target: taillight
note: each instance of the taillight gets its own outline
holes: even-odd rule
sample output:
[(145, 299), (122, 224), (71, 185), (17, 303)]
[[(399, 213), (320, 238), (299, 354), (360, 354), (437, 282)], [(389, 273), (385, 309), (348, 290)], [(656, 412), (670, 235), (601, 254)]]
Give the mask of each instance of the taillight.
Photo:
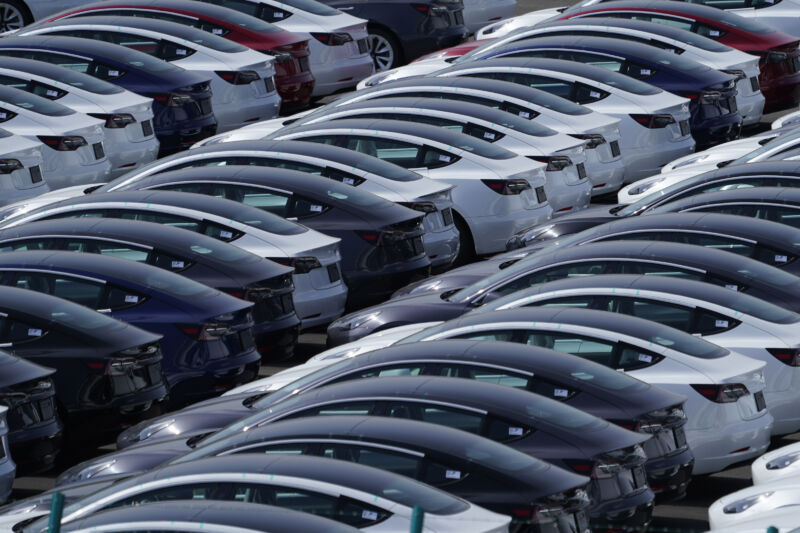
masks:
[(730, 403), (735, 402), (740, 398), (750, 394), (748, 390), (744, 384), (707, 385), (692, 384), (691, 387), (707, 399), (716, 403)]
[(593, 149), (607, 142), (604, 137), (600, 134), (570, 134), (571, 137), (580, 139), (586, 141), (586, 149)]
[(77, 136), (38, 136), (38, 139), (46, 145), (55, 150), (60, 151), (73, 151), (88, 144), (83, 137)]
[(296, 274), (302, 274), (307, 273), (314, 269), (319, 268), (322, 266), (318, 259), (314, 257), (300, 257), (296, 258), (266, 258), (286, 266), (293, 267)]
[(0, 159), (0, 174), (8, 174), (16, 170), (20, 170), (24, 168), (20, 161), (15, 159)]
[(325, 45), (332, 46), (336, 46), (343, 45), (354, 40), (352, 38), (348, 33), (313, 33), (312, 31), (311, 35), (321, 43)]
[(488, 187), (495, 192), (502, 195), (520, 195), (523, 191), (531, 189), (530, 183), (526, 180), (522, 179), (483, 179), (482, 182)]
[(777, 64), (786, 61), (789, 57), (788, 53), (777, 51), (771, 50), (767, 52), (753, 52), (760, 57), (759, 63), (762, 64), (766, 63)]
[(359, 236), (367, 242), (376, 246), (390, 246), (396, 242), (405, 239), (406, 235), (404, 232), (356, 231)]
[(651, 115), (647, 114), (630, 114), (631, 118), (641, 125), (649, 129), (658, 129), (663, 128), (676, 122), (670, 114), (655, 114)]
[(108, 361), (105, 372), (106, 375), (111, 376), (118, 376), (125, 377), (129, 376), (131, 371), (141, 366), (141, 365), (136, 359), (130, 358), (115, 358)]
[(274, 58), (276, 63), (280, 64), (292, 61), (293, 57), (291, 53), (278, 51), (277, 47), (276, 49), (264, 51), (265, 54), (270, 56)]
[(592, 475), (595, 467), (595, 462), (587, 460), (565, 460), (568, 466), (573, 469), (576, 473), (588, 476)]
[(734, 69), (731, 69), (727, 70), (722, 70), (720, 71), (734, 76), (735, 76), (737, 82), (738, 81), (748, 78), (747, 77), (747, 76), (743, 70)]
[(435, 6), (428, 4), (411, 4), (412, 8), (423, 14), (431, 16), (439, 16), (446, 15), (448, 11), (447, 7)]
[(258, 72), (246, 70), (247, 71), (215, 71), (218, 76), (227, 82), (234, 85), (246, 85), (251, 83), (260, 79)]
[(528, 156), (528, 158), (539, 162), (547, 164), (546, 171), (550, 172), (553, 171), (561, 171), (573, 164), (569, 157), (565, 156)]
[(414, 210), (425, 213), (433, 213), (437, 211), (436, 205), (432, 202), (421, 201), (423, 202), (398, 202), (399, 204), (411, 209)]
[(192, 96), (184, 94), (174, 93), (165, 93), (163, 94), (151, 94), (150, 97), (157, 102), (168, 107), (180, 107), (192, 103), (194, 100)]
[(203, 341), (217, 340), (230, 333), (230, 327), (228, 324), (218, 323), (207, 323), (205, 324), (185, 324), (179, 326), (183, 333), (198, 340)]
[(800, 350), (796, 349), (780, 348), (772, 348), (774, 349), (767, 348), (767, 351), (777, 359), (788, 366), (796, 367), (800, 367)]
[(681, 95), (693, 101), (697, 101), (701, 104), (711, 105), (715, 104), (722, 98), (722, 94), (718, 91), (704, 91), (699, 93), (682, 93)]
[(127, 125), (136, 123), (136, 119), (130, 114), (102, 114), (90, 113), (88, 115), (105, 121), (104, 128), (113, 129), (125, 128)]

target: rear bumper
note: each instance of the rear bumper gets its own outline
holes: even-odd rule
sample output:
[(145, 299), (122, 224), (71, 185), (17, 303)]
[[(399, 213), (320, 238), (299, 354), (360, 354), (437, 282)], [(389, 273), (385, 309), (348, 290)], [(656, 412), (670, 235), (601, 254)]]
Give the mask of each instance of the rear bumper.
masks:
[(54, 466), (55, 460), (61, 448), (63, 434), (61, 424), (55, 419), (48, 423), (36, 428), (15, 431), (9, 434), (9, 442), (12, 456), (17, 464), (19, 472), (26, 474), (34, 474), (49, 470)]
[(344, 312), (348, 289), (343, 282), (324, 289), (316, 289), (312, 287), (302, 287), (296, 282), (293, 295), (296, 312), (301, 321), (301, 329), (305, 329), (328, 324)]
[(759, 82), (761, 86), (761, 91), (765, 98), (764, 113), (770, 113), (795, 107), (800, 103), (800, 72), (791, 74), (773, 75), (768, 67), (760, 71)]
[(230, 389), (253, 380), (257, 377), (260, 367), (261, 356), (255, 347), (234, 357), (227, 357), (216, 361), (212, 361), (205, 365), (201, 372), (191, 376), (187, 376), (170, 387), (171, 408), (184, 405), (218, 395)]
[(315, 82), (313, 93), (314, 98), (324, 96), (346, 89), (354, 87), (360, 81), (373, 73), (374, 69), (372, 58), (369, 54), (343, 59), (336, 59), (329, 64), (312, 64), (311, 67)]
[(689, 484), (694, 463), (694, 456), (688, 448), (674, 455), (659, 457), (647, 461), (645, 467), (649, 484), (659, 501), (667, 501), (680, 499), (684, 497)]
[(695, 462), (692, 474), (696, 475), (716, 472), (738, 462), (754, 458), (762, 454), (769, 446), (773, 423), (773, 417), (765, 411), (763, 415), (749, 420), (742, 420), (737, 423), (727, 423), (724, 429), (712, 428), (705, 430), (691, 430), (687, 428), (686, 434), (688, 443), (695, 457)]
[(629, 527), (638, 531), (644, 530), (651, 520), (654, 504), (654, 493), (646, 487), (625, 497), (592, 506), (589, 510), (590, 520), (594, 527), (613, 529)]
[(464, 27), (454, 26), (456, 27), (441, 28), (427, 34), (413, 34), (404, 38), (402, 43), (404, 55), (404, 59), (409, 62), (423, 55), (460, 44), (468, 34)]
[(308, 106), (315, 86), (315, 80), (310, 71), (292, 75), (276, 75), (275, 79), (278, 92), (282, 100), (281, 110), (285, 111), (288, 109), (299, 109)]
[(191, 145), (216, 133), (217, 129), (217, 122), (213, 114), (193, 120), (188, 120), (171, 123), (166, 120), (161, 120), (154, 122), (155, 133), (160, 143), (159, 157), (171, 154), (190, 147)]
[(692, 135), (696, 142), (696, 150), (701, 150), (711, 146), (740, 138), (742, 120), (740, 113), (733, 113), (717, 119), (698, 120), (692, 123)]
[(412, 261), (389, 265), (378, 271), (370, 271), (360, 270), (343, 273), (349, 288), (348, 293), (347, 306), (349, 310), (375, 304), (387, 299), (396, 290), (414, 281), (425, 278), (430, 274), (430, 262), (425, 255)]

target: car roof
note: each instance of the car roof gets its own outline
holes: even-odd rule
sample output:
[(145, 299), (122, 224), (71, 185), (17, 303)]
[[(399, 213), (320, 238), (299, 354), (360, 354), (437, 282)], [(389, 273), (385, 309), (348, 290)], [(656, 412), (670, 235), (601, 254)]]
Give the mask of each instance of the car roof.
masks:
[(101, 528), (108, 524), (130, 524), (144, 521), (195, 522), (202, 524), (218, 524), (264, 532), (267, 526), (271, 533), (317, 533), (322, 531), (333, 533), (353, 533), (360, 531), (342, 523), (308, 513), (262, 504), (257, 505), (233, 501), (191, 500), (177, 500), (149, 503), (144, 505), (117, 507), (94, 513), (86, 517), (63, 525), (62, 529), (66, 531)]
[[(654, 209), (651, 213), (674, 212), (700, 204), (735, 202), (766, 203), (800, 206), (800, 188), (788, 187), (747, 187), (720, 191), (708, 192), (673, 201)], [(749, 217), (742, 217), (749, 221), (753, 220)]]
[[(95, 2), (79, 6), (80, 9), (107, 8), (126, 7), (130, 6), (135, 7), (150, 7), (154, 9), (165, 10), (175, 9), (198, 15), (208, 16), (224, 22), (230, 17), (230, 12), (234, 11), (240, 16), (244, 14), (232, 9), (202, 1), (192, 0), (129, 0), (109, 1), (105, 1)], [(269, 25), (274, 27), (276, 31), (285, 31), (274, 25)], [(269, 24), (265, 21), (260, 21), (264, 24)]]
[(699, 39), (707, 40), (719, 47), (731, 48), (727, 46), (707, 38), (683, 29), (675, 27), (643, 20), (638, 20), (615, 17), (582, 17), (549, 21), (540, 25), (543, 28), (580, 25), (601, 26), (609, 26), (612, 28), (624, 28), (648, 32), (659, 36), (666, 37), (682, 42), (686, 42), (691, 45)]

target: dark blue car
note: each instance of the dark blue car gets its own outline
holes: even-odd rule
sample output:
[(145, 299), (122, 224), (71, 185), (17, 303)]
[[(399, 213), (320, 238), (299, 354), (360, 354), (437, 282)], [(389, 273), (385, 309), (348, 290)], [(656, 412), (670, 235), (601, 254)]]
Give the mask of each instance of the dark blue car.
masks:
[(535, 57), (568, 60), (598, 66), (633, 77), (667, 91), (690, 99), (691, 131), (699, 149), (739, 137), (742, 119), (736, 104), (736, 77), (716, 70), (692, 60), (651, 46), (626, 40), (591, 36), (551, 36), (543, 35), (511, 43), (492, 50), (475, 59), (489, 59), (499, 57)]
[(26, 251), (0, 254), (0, 284), (29, 289), (54, 295), (106, 313), (113, 317), (162, 336), (163, 368), (170, 390), (172, 405), (179, 405), (211, 396), (254, 378), (260, 366), (260, 355), (256, 349), (252, 331), (251, 303), (233, 297), (179, 275), (148, 265), (112, 257), (57, 251)]
[(110, 43), (73, 37), (51, 36), (32, 36), (28, 37), (11, 37), (0, 40), (0, 56), (22, 57), (61, 65), (112, 83), (138, 94), (152, 98), (154, 115), (153, 126), (161, 144), (160, 155), (173, 153), (215, 133), (217, 126), (211, 104), (210, 80), (176, 66), (143, 53)]

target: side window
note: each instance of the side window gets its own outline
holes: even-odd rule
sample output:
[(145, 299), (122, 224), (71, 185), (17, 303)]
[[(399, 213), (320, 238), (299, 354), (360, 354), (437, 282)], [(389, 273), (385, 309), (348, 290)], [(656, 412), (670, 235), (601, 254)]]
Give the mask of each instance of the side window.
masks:
[(690, 332), (694, 312), (693, 308), (652, 300), (622, 297), (609, 297), (607, 310), (610, 311), (634, 316), (675, 328), (685, 332)]
[(379, 158), (406, 168), (413, 168), (421, 166), (421, 158), (422, 146), (395, 140), (356, 136), (350, 136), (345, 139), (344, 147), (356, 151)]
[(781, 267), (795, 260), (796, 256), (784, 250), (777, 250), (758, 244), (751, 257), (757, 260), (774, 266)]
[(570, 264), (553, 267), (522, 276), (494, 290), (493, 294), (505, 295), (536, 285), (550, 281), (567, 278), (594, 275), (613, 272), (614, 264), (607, 261), (598, 261), (596, 262), (587, 262)]
[[(502, 110), (513, 114), (525, 119), (531, 120), (539, 116), (540, 113), (530, 108), (525, 108), (510, 102), (504, 101), (499, 107)], [(499, 106), (492, 106), (497, 107)]]
[(289, 216), (288, 205), (292, 194), (284, 193), (267, 189), (248, 186), (237, 186), (231, 185), (225, 187), (225, 198), (232, 200), (284, 217)]
[(636, 14), (631, 17), (634, 20), (644, 20), (662, 24), (674, 27), (688, 31), (692, 31), (693, 26), (693, 22), (689, 20), (674, 18), (667, 16), (648, 14)]
[(442, 363), (439, 370), (439, 375), (449, 377), (457, 377), (523, 389), (528, 387), (530, 376), (501, 369), (486, 367), (458, 364)]
[(430, 169), (434, 169), (444, 167), (456, 162), (459, 158), (452, 154), (427, 146), (424, 149), (421, 163), (419, 166)]
[(620, 59), (603, 55), (584, 52), (570, 52), (571, 57), (570, 60), (577, 61), (582, 63), (600, 67), (615, 72), (619, 72), (622, 70), (624, 62)]
[(580, 104), (586, 104), (598, 101), (608, 97), (610, 93), (596, 87), (592, 87), (581, 83), (576, 83), (572, 100)]
[(531, 392), (560, 401), (568, 400), (578, 393), (578, 390), (568, 385), (537, 376), (534, 376), (531, 380), (531, 385), (529, 389)]
[(484, 435), (485, 437), (498, 442), (509, 442), (514, 441), (529, 435), (532, 431), (530, 427), (523, 426), (518, 423), (495, 417), (489, 417), (487, 425), (487, 429)]
[(87, 280), (56, 275), (36, 273), (20, 273), (16, 278), (16, 286), (49, 294), (95, 309), (100, 308), (100, 303), (104, 288), (102, 283)]
[[(328, 178), (338, 181), (347, 185), (356, 186), (361, 185), (365, 180), (365, 179), (355, 175), (333, 167), (327, 167), (322, 171), (321, 175)], [(312, 173), (319, 173), (318, 170)]]
[(330, 404), (311, 408), (291, 414), (283, 419), (327, 415), (370, 415), (376, 407), (376, 401), (366, 401), (362, 402), (343, 402)]
[(491, 340), (511, 342), (513, 341), (516, 335), (516, 331), (512, 330), (500, 330), (496, 331), (484, 331), (459, 335), (453, 338), (461, 339), (480, 340)]
[(473, 433), (480, 433), (484, 422), (485, 416), (479, 413), (444, 406), (427, 404), (420, 404), (416, 402), (391, 401), (387, 403), (384, 416), (413, 419), (454, 428)]
[(538, 302), (531, 302), (526, 306), (551, 307), (563, 307), (589, 309), (593, 307), (596, 297), (589, 295), (577, 296), (557, 298)]
[(198, 483), (200, 484), (175, 486), (152, 490), (119, 500), (106, 507), (107, 508), (131, 506), (136, 506), (147, 503), (177, 500), (213, 500), (220, 489), (221, 484), (217, 483)]
[(646, 350), (624, 343), (620, 343), (619, 352), (619, 359), (615, 365), (608, 365), (622, 370), (629, 371), (636, 370), (651, 366), (663, 360), (663, 356), (651, 351)]
[(756, 244), (731, 237), (727, 237), (697, 233), (674, 233), (672, 234), (667, 234), (667, 239), (673, 242), (678, 242), (719, 249), (748, 257), (754, 256)]
[(59, 248), (55, 239), (24, 239), (26, 240), (21, 240), (0, 244), (0, 252), (18, 251), (37, 250), (46, 250), (57, 249)]
[(530, 87), (536, 88), (571, 100), (573, 88), (571, 83), (557, 79), (543, 76), (514, 73), (496, 73), (496, 75), (483, 75), (478, 77), (483, 77), (504, 80), (526, 85)]
[(0, 343), (9, 343), (16, 345), (36, 340), (46, 335), (48, 331), (39, 326), (32, 325), (15, 319), (3, 317), (0, 320)]
[(109, 285), (104, 304), (101, 308), (107, 309), (114, 311), (125, 309), (138, 305), (145, 301), (146, 297), (124, 288)]
[(200, 228), (201, 221), (197, 219), (193, 219), (181, 216), (150, 211), (122, 211), (118, 217), (122, 219), (144, 221), (162, 224), (177, 227), (191, 231), (198, 232)]
[(309, 198), (298, 196), (294, 196), (288, 209), (287, 216), (302, 219), (318, 215), (328, 211), (330, 206)]
[(419, 480), (427, 484), (437, 487), (441, 487), (462, 481), (470, 475), (470, 473), (460, 468), (448, 465), (441, 464), (441, 463), (426, 459), (423, 466), (424, 470)]
[(340, 137), (335, 135), (325, 136), (320, 135), (320, 136), (303, 137), (301, 140), (305, 142), (314, 142), (319, 144), (332, 145), (336, 145)]
[(312, 454), (313, 445), (309, 443), (283, 443), (279, 444), (269, 444), (257, 447), (250, 448), (246, 448), (239, 450), (232, 451), (233, 454), (246, 453), (280, 454), (295, 455), (307, 455)]
[(613, 342), (585, 337), (579, 335), (546, 331), (529, 331), (521, 341), (528, 345), (544, 347), (565, 353), (573, 354), (606, 366), (613, 366), (615, 346)]
[(40, 51), (14, 51), (7, 54), (4, 50), (3, 55), (11, 55), (15, 57), (20, 57), (38, 60), (66, 67), (79, 72), (93, 74), (93, 64), (91, 60), (72, 56), (49, 52)]
[(96, 77), (100, 79), (113, 82), (113, 81), (118, 79), (125, 75), (126, 71), (115, 66), (95, 61), (90, 65), (89, 69), (86, 73)]
[(351, 374), (335, 380), (334, 382), (348, 381), (352, 379), (360, 379), (376, 377), (388, 377), (411, 376), (417, 376), (422, 375), (425, 368), (425, 364), (407, 363), (402, 363), (396, 365), (386, 366), (373, 369), (364, 370), (355, 374)]
[(146, 262), (148, 258), (149, 252), (148, 250), (119, 243), (101, 242), (97, 242), (95, 246), (96, 253), (103, 255), (121, 258), (141, 262)]
[(28, 85), (27, 90), (36, 95), (52, 100), (58, 100), (67, 94), (67, 92), (63, 90), (47, 84), (31, 80)]
[(29, 82), (26, 80), (19, 78), (3, 74), (0, 74), (0, 85), (10, 86), (22, 90), (27, 90)]
[(156, 50), (151, 54), (165, 61), (172, 61), (184, 59), (194, 54), (195, 50), (182, 44), (167, 40), (162, 40), (158, 45)]
[(422, 455), (418, 456), (380, 448), (349, 444), (325, 443), (322, 448), (320, 455), (341, 460), (346, 460), (407, 476), (419, 480), (424, 459)]
[(703, 309), (698, 308), (696, 312), (696, 320), (692, 331), (690, 332), (702, 335), (710, 335), (724, 332), (732, 329), (739, 325), (741, 322), (726, 316)]
[(227, 242), (230, 242), (239, 238), (244, 234), (239, 231), (229, 227), (209, 221), (205, 221), (202, 226), (202, 233), (213, 238)]
[(151, 55), (155, 56), (159, 47), (159, 41), (153, 38), (132, 34), (117, 32), (92, 32), (104, 34), (98, 40), (104, 40)]
[(649, 66), (644, 65), (631, 61), (625, 61), (625, 62), (620, 69), (619, 72), (628, 76), (641, 80), (646, 79), (656, 74), (657, 70)]
[(169, 254), (155, 250), (150, 252), (147, 262), (152, 265), (166, 270), (170, 270), (175, 272), (179, 272), (188, 268), (195, 263), (191, 260)]
[(260, 485), (241, 484), (237, 483), (234, 487), (233, 499), (249, 503), (271, 504), (280, 507), (321, 516), (356, 527), (368, 527), (388, 518), (391, 514), (382, 509), (364, 504), (345, 497), (338, 497), (293, 487), (271, 487)]
[(669, 265), (664, 265), (655, 263), (635, 262), (622, 262), (620, 268), (620, 273), (627, 274), (633, 274), (656, 275), (668, 276), (685, 279), (700, 280), (704, 279), (704, 273), (692, 271)]
[(728, 33), (728, 32), (717, 27), (712, 26), (704, 23), (696, 22), (692, 30), (693, 32), (705, 37), (713, 39), (718, 39), (722, 37)]

